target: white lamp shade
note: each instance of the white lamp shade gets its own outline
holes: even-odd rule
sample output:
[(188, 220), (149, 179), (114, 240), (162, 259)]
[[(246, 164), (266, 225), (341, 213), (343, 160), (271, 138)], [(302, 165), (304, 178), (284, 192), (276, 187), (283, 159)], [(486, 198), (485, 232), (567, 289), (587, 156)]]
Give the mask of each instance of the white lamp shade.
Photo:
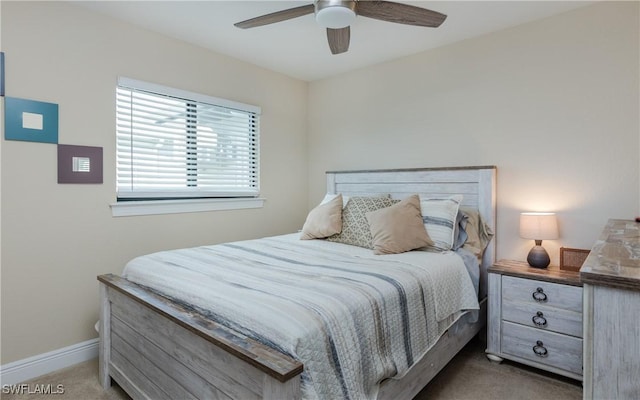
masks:
[(558, 239), (558, 231), (556, 215), (555, 213), (526, 212), (528, 213), (521, 213), (520, 218), (520, 236), (526, 239), (543, 240)]
[(319, 25), (325, 28), (340, 29), (351, 25), (354, 21), (356, 17), (356, 13), (350, 8), (339, 6), (327, 6), (327, 7), (320, 9), (316, 12), (316, 20)]

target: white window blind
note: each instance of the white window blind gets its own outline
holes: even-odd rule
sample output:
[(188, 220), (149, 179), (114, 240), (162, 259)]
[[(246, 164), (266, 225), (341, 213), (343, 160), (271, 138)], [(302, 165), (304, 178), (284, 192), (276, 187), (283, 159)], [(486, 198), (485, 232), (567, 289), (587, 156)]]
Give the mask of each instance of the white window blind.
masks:
[(252, 106), (126, 78), (119, 78), (117, 89), (117, 200), (222, 197), (256, 197), (259, 193), (259, 129), (260, 107)]

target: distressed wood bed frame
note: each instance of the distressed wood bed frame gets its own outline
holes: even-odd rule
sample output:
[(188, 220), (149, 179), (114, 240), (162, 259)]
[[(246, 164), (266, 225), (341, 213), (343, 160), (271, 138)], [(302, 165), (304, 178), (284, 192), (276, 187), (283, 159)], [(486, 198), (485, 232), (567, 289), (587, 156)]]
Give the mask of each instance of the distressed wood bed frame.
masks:
[[(101, 303), (100, 318), (99, 377), (102, 386), (107, 389), (114, 379), (133, 399), (274, 399), (300, 399), (300, 375), (304, 368), (300, 362), (113, 274), (99, 276)], [(437, 197), (464, 194), (463, 206), (477, 207), (488, 224), (495, 232), (496, 214), (496, 168), (492, 166), (361, 171), (327, 172), (327, 192), (354, 195), (390, 194), (396, 199), (416, 193)], [(377, 399), (411, 399), (479, 332), (486, 322), (486, 291), (487, 269), (495, 260), (495, 237), (485, 251), (481, 267), (481, 309), (479, 321), (472, 324), (464, 322), (462, 318), (438, 340), (423, 359), (413, 366), (402, 379), (389, 379), (383, 382)]]

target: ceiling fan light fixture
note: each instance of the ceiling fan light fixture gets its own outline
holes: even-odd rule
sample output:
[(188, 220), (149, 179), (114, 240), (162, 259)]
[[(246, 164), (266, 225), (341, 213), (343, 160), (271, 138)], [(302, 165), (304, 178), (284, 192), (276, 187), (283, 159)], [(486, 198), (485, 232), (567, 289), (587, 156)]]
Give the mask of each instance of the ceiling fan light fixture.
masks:
[(316, 22), (325, 29), (331, 54), (337, 55), (348, 51), (352, 25), (358, 16), (407, 25), (430, 27), (439, 27), (447, 17), (445, 14), (415, 6), (389, 1), (357, 0), (314, 0), (312, 4), (308, 4), (270, 13), (233, 24), (238, 28), (247, 29), (289, 20), (315, 13)]
[(356, 17), (356, 14), (354, 10), (354, 1), (316, 1), (316, 20), (319, 25), (325, 28), (338, 29), (344, 28), (351, 25), (354, 21)]

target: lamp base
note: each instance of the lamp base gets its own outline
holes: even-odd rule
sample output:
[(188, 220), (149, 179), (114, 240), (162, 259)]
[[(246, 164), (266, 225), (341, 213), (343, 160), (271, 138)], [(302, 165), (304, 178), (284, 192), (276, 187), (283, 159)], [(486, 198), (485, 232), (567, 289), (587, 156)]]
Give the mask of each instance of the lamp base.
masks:
[(546, 250), (540, 245), (536, 245), (529, 252), (527, 257), (527, 261), (531, 267), (543, 269), (547, 267), (550, 263), (550, 258)]

